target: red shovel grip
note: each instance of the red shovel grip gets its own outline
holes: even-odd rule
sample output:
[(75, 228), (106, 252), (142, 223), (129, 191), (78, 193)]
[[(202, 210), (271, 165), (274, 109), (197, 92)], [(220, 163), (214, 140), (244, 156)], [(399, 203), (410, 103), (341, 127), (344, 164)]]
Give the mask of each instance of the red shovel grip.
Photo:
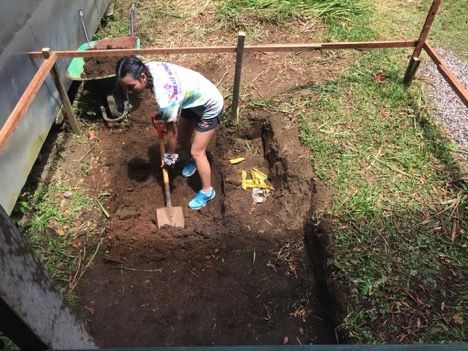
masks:
[(153, 126), (158, 134), (159, 139), (164, 139), (165, 128), (164, 121), (163, 123), (162, 119), (158, 119), (156, 114), (154, 114), (150, 116)]

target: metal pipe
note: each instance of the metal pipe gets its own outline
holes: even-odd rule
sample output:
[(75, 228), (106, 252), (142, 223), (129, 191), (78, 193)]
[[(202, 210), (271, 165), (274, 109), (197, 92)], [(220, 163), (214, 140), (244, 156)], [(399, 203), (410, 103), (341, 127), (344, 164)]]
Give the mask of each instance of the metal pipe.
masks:
[(82, 28), (83, 31), (86, 39), (86, 41), (89, 47), (90, 41), (90, 40), (87, 29), (85, 24), (84, 19), (83, 11), (80, 8), (79, 13), (79, 15)]
[(135, 28), (134, 30), (135, 22), (135, 3), (132, 3), (130, 7), (130, 16), (129, 14), (130, 20), (130, 34), (133, 38), (135, 35)]

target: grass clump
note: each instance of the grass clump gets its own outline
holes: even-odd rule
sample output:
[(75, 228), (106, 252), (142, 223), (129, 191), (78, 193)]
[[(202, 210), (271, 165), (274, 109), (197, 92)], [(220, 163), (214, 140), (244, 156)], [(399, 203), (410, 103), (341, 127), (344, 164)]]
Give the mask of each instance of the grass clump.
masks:
[[(361, 27), (367, 21), (363, 20), (369, 15), (368, 4), (361, 1), (345, 0), (341, 1), (333, 0), (281, 0), (277, 1), (267, 0), (224, 0), (219, 3), (218, 9), (220, 14), (229, 26), (237, 30), (242, 27), (249, 27), (255, 22), (268, 23), (277, 25), (296, 18), (297, 19), (308, 20), (316, 18), (323, 18), (332, 30), (331, 35), (332, 38), (340, 38), (347, 37), (351, 28), (358, 31), (351, 30), (352, 34), (358, 37), (368, 37), (372, 36), (368, 26)], [(358, 35), (355, 33), (362, 33)]]
[(236, 27), (241, 23), (243, 18), (248, 14), (259, 21), (276, 24), (282, 23), (295, 17), (297, 18), (308, 19), (317, 17), (338, 18), (347, 18), (361, 14), (364, 10), (360, 4), (354, 1), (348, 0), (341, 1), (331, 0), (326, 1), (308, 0), (281, 0), (277, 1), (269, 0), (225, 0), (220, 3), (220, 13), (226, 17), (231, 19), (231, 24)]
[(94, 230), (95, 223), (85, 222), (77, 227), (74, 226), (75, 220), (93, 208), (93, 203), (80, 189), (73, 189), (69, 184), (53, 184), (48, 186), (41, 186), (32, 194), (25, 193), (17, 203), (13, 215), (22, 231), (28, 238), (35, 253), (41, 261), (52, 280), (56, 283), (62, 292), (67, 292), (71, 286), (72, 280), (78, 263), (81, 244), (79, 237)]
[[(428, 342), (461, 341), (465, 336), (465, 330), (460, 322), (467, 311), (463, 303), (463, 278), (461, 273), (468, 262), (466, 254), (466, 211), (467, 197), (465, 188), (450, 186), (450, 175), (458, 175), (456, 165), (447, 150), (451, 150), (450, 142), (432, 132), (436, 129), (429, 117), (415, 106), (417, 90), (407, 90), (401, 85), (400, 76), (404, 69), (389, 52), (374, 52), (366, 55), (341, 79), (327, 84), (316, 92), (309, 113), (302, 117), (301, 138), (312, 150), (312, 159), (317, 176), (336, 192), (330, 208), (317, 216), (333, 223), (339, 229), (331, 239), (335, 250), (330, 265), (338, 279), (349, 292), (348, 313), (342, 326), (357, 342)], [(375, 80), (376, 75), (384, 77), (380, 83)]]

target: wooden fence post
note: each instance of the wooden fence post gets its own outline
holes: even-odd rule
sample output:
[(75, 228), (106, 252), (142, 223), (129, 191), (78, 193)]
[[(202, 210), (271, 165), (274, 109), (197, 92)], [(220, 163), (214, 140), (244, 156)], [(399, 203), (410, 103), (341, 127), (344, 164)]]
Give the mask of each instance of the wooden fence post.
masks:
[(417, 43), (412, 55), (404, 77), (404, 84), (408, 86), (410, 85), (418, 68), (420, 64), (419, 56), (424, 46), (430, 30), (432, 24), (440, 6), (441, 0), (433, 0), (432, 4)]
[[(52, 77), (59, 94), (62, 101), (65, 114), (67, 120), (70, 124), (73, 132), (80, 135), (81, 131), (78, 122), (73, 112), (71, 103), (68, 97), (67, 91), (61, 81), (55, 62), (51, 70)], [(43, 55), (46, 59), (50, 57), (51, 52), (49, 48), (44, 48), (42, 51)]]
[(238, 107), (239, 102), (240, 88), (242, 67), (244, 50), (245, 40), (245, 32), (238, 32), (238, 41), (236, 51), (235, 76), (234, 77), (233, 92), (231, 110), (232, 116), (232, 120), (236, 119), (236, 123), (239, 123), (239, 105)]

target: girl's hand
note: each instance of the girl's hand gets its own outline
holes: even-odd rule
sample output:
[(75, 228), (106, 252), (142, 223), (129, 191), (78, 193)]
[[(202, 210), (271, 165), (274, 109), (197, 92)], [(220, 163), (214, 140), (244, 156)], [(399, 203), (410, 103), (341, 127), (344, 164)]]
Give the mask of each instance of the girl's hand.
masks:
[(179, 157), (179, 155), (175, 153), (165, 153), (163, 156), (163, 160), (165, 165), (170, 166), (174, 165), (177, 161)]

